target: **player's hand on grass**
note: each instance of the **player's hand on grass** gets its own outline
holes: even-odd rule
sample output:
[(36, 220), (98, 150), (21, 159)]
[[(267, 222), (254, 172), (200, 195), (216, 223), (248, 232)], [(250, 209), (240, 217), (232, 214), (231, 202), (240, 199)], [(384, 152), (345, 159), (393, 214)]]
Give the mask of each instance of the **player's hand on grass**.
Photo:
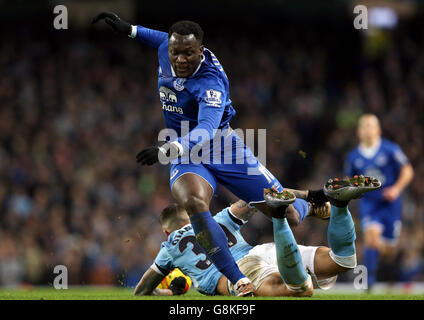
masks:
[(172, 291), (173, 295), (181, 295), (185, 293), (186, 292), (186, 288), (187, 280), (183, 277), (179, 276), (181, 277), (175, 277), (177, 278), (173, 279), (169, 286), (169, 289)]
[(101, 13), (97, 15), (93, 18), (92, 23), (93, 24), (97, 23), (99, 20), (103, 20), (104, 19), (106, 23), (112, 27), (113, 29), (119, 33), (122, 33), (126, 35), (130, 35), (132, 30), (131, 24), (125, 21), (118, 17), (115, 13), (109, 12), (101, 12)]

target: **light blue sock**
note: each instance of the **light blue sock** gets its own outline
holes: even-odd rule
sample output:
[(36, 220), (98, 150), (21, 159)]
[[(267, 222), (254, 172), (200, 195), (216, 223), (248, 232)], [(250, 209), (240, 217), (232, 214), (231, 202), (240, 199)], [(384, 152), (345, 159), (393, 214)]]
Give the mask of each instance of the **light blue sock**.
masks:
[(341, 207), (331, 206), (331, 215), (327, 234), (330, 247), (334, 254), (341, 257), (351, 256), (356, 253), (355, 245), (356, 235), (355, 227), (350, 213), (347, 207)]
[(302, 262), (301, 255), (291, 229), (290, 228), (286, 218), (282, 219), (272, 218), (273, 223), (274, 239), (276, 247), (277, 261), (279, 271), (285, 283), (292, 285), (301, 285), (307, 280), (308, 276), (305, 270)]

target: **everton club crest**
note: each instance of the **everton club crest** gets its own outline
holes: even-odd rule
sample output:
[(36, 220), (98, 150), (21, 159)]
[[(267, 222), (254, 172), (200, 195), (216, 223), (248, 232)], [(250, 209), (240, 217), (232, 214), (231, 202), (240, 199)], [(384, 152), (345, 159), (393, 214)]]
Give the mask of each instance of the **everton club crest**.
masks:
[(178, 79), (174, 80), (173, 84), (174, 88), (178, 91), (180, 91), (184, 90), (184, 84), (186, 80), (185, 78), (176, 78)]

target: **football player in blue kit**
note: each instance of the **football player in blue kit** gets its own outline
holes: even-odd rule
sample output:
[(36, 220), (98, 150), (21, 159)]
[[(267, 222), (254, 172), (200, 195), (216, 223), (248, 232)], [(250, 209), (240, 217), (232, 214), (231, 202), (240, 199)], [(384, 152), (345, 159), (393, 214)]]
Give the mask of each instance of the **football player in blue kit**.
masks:
[(379, 258), (391, 255), (401, 229), (402, 200), (401, 193), (413, 179), (414, 171), (406, 156), (398, 145), (381, 137), (382, 132), (378, 118), (373, 114), (365, 114), (358, 120), (358, 129), (359, 145), (348, 154), (345, 166), (345, 174), (349, 176), (356, 175), (371, 175), (380, 180), (382, 184), (381, 190), (366, 194), (359, 202), (359, 215), (362, 229), (364, 233), (364, 243), (363, 262), (368, 271), (368, 285), (370, 289), (375, 282)]
[[(177, 201), (187, 212), (197, 240), (208, 253), (208, 257), (231, 282), (240, 296), (251, 295), (256, 289), (240, 271), (229, 250), (224, 231), (213, 218), (209, 210), (210, 201), (218, 183), (224, 186), (239, 198), (254, 206), (270, 218), (277, 215), (284, 215), (293, 224), (299, 223), (312, 211), (310, 203), (314, 203), (313, 192), (308, 200), (298, 199), (288, 206), (268, 205), (264, 200), (264, 189), (273, 187), (282, 192), (281, 184), (256, 158), (240, 137), (230, 128), (229, 123), (235, 114), (229, 95), (229, 82), (223, 68), (214, 54), (202, 45), (203, 31), (197, 23), (189, 21), (180, 21), (171, 26), (168, 33), (130, 24), (126, 22), (113, 13), (103, 12), (96, 16), (92, 23), (104, 19), (113, 29), (157, 50), (159, 63), (158, 74), (158, 89), (167, 131), (166, 141), (162, 146), (157, 145), (146, 148), (137, 154), (137, 161), (142, 165), (151, 165), (159, 161), (163, 163), (170, 162), (170, 185), (172, 194)], [(200, 154), (200, 161), (194, 161), (195, 156)]]
[[(329, 180), (321, 191), (331, 204), (331, 213), (327, 236), (330, 247), (304, 246), (297, 244), (285, 217), (272, 218), (274, 230), (274, 242), (253, 247), (246, 242), (239, 230), (257, 210), (249, 207), (246, 202), (240, 200), (217, 214), (213, 217), (221, 226), (225, 233), (231, 253), (240, 268), (257, 288), (256, 296), (311, 296), (315, 288), (330, 289), (336, 281), (338, 274), (348, 271), (356, 266), (355, 227), (350, 213), (347, 207), (350, 200), (358, 198), (361, 194), (378, 189), (382, 185), (379, 181), (370, 177), (368, 183), (359, 185), (359, 179), (337, 182)], [(169, 289), (156, 289), (159, 283), (173, 268), (178, 268), (186, 275), (190, 277), (196, 289), (203, 294), (212, 295), (234, 295), (234, 287), (210, 261), (196, 240), (187, 212), (181, 205), (173, 204), (164, 209), (160, 216), (160, 222), (167, 239), (162, 244), (155, 261), (142, 277), (134, 291), (134, 295), (177, 295), (185, 292), (186, 282), (185, 278), (176, 278), (172, 281)], [(283, 200), (289, 203), (295, 200), (294, 192), (286, 191), (281, 192)], [(275, 198), (279, 193), (271, 191)]]

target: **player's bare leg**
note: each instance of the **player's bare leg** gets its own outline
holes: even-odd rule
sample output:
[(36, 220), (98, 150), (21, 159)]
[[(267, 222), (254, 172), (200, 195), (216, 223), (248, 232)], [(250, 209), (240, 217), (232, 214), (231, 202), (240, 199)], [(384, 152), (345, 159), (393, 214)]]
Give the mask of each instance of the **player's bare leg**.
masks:
[(274, 273), (267, 277), (262, 284), (257, 290), (257, 296), (281, 296), (304, 297), (310, 297), (313, 295), (314, 289), (313, 285), (311, 285), (303, 290), (305, 291), (298, 292), (290, 290), (284, 282), (280, 274), (278, 273)]
[(364, 242), (365, 246), (378, 250), (383, 246), (383, 244), (381, 240), (382, 230), (380, 226), (372, 225), (371, 224), (364, 232)]
[(173, 185), (172, 193), (175, 198), (185, 209), (190, 217), (195, 214), (201, 212), (208, 211), (213, 191), (212, 187), (202, 178), (197, 175), (188, 173), (184, 175), (177, 179)]
[(172, 189), (172, 193), (176, 200), (184, 207), (188, 214), (196, 236), (196, 238), (199, 243), (207, 253), (209, 258), (216, 266), (235, 286), (238, 296), (244, 296), (252, 295), (255, 291), (253, 284), (240, 271), (229, 250), (226, 236), (223, 230), (213, 218), (209, 211), (210, 200), (212, 196), (213, 190), (206, 180), (196, 174), (188, 173), (179, 177), (174, 183)]
[(336, 263), (330, 256), (331, 249), (327, 247), (318, 247), (315, 253), (314, 260), (314, 274), (317, 276), (318, 280), (331, 278), (347, 271), (351, 270), (351, 268), (346, 267)]
[(395, 252), (395, 246), (391, 244), (385, 242), (382, 237), (382, 227), (375, 225), (370, 225), (364, 232), (364, 245), (367, 247), (378, 250), (382, 257), (391, 258)]

